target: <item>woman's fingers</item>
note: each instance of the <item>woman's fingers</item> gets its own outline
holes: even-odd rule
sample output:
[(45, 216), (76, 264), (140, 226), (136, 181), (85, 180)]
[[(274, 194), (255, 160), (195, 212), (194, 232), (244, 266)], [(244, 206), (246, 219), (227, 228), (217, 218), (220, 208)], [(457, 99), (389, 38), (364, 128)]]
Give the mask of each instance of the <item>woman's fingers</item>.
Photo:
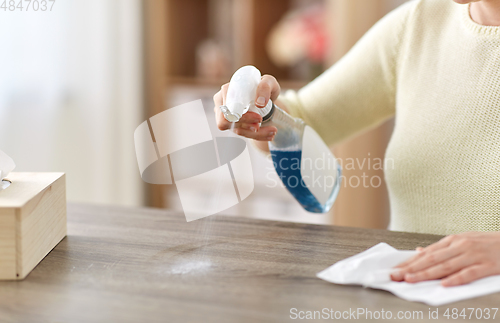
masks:
[(229, 83), (225, 83), (227, 84), (222, 85), (221, 89), (222, 99), (222, 105), (226, 105), (226, 101), (227, 93), (229, 85)]
[(456, 273), (461, 270), (474, 264), (475, 260), (473, 257), (463, 255), (456, 257), (452, 258), (422, 270), (414, 272), (406, 273), (404, 277), (404, 280), (411, 283), (414, 283), (427, 280), (433, 280), (442, 278)]
[(234, 131), (238, 135), (257, 140), (262, 141), (269, 141), (273, 140), (275, 135), (276, 135), (277, 131), (276, 127), (272, 126), (261, 127), (257, 132), (252, 131), (248, 129), (241, 128), (235, 128)]
[[(254, 112), (246, 112), (238, 122), (234, 124), (234, 132), (239, 135), (249, 138), (262, 141), (268, 141), (273, 140), (277, 132), (276, 127), (272, 127), (270, 126), (262, 128), (259, 126), (263, 119), (260, 115)], [(280, 91), (280, 87), (276, 79), (272, 76), (268, 75), (264, 75), (258, 85), (255, 102), (257, 107), (265, 107), (268, 103), (270, 99), (275, 100), (279, 95)], [(218, 128), (223, 131), (226, 130), (231, 129), (232, 125), (229, 121), (226, 120), (219, 107), (226, 104), (226, 99), (229, 83), (222, 86), (220, 91), (214, 95), (214, 110)]]
[[(222, 86), (220, 91), (215, 94), (213, 98), (214, 102), (214, 110), (216, 118), (217, 126), (222, 131), (231, 129), (232, 123), (226, 120), (223, 114), (220, 110), (220, 106), (226, 104), (226, 99), (229, 83), (227, 83)], [(259, 124), (262, 122), (262, 117), (258, 114), (254, 112), (246, 112), (242, 117), (239, 122), (235, 123), (234, 128), (243, 128), (249, 130), (253, 132), (257, 132), (260, 126)]]
[[(234, 128), (241, 128), (253, 131), (253, 132), (257, 132), (258, 131), (260, 127), (260, 123), (262, 122), (262, 117), (256, 113), (254, 112), (247, 112), (247, 113), (243, 115), (239, 122), (238, 122), (234, 124)], [(223, 114), (222, 117), (224, 118)]]
[(414, 256), (410, 258), (402, 263), (396, 266), (395, 268), (402, 268), (407, 266), (415, 262), (424, 257), (430, 253), (434, 251), (446, 248), (450, 245), (454, 238), (453, 237), (455, 236), (448, 236), (433, 244), (425, 248), (417, 248), (419, 252)]
[[(445, 248), (436, 251), (424, 254), (423, 256), (419, 258), (405, 266), (402, 267), (397, 271), (391, 274), (391, 278), (396, 281), (406, 280), (407, 275), (410, 275), (416, 273), (419, 278), (423, 272), (428, 269), (431, 270), (432, 268), (432, 274), (437, 272), (433, 269), (438, 264), (444, 263), (448, 260), (461, 254), (463, 251), (458, 248)], [(440, 278), (444, 276), (438, 277)]]
[(261, 123), (262, 121), (262, 117), (258, 114), (254, 112), (249, 111), (243, 115), (238, 123), (236, 123), (236, 127), (238, 127), (238, 124), (255, 123)]
[(214, 111), (215, 113), (217, 126), (219, 130), (223, 131), (228, 130), (231, 128), (231, 123), (225, 119), (224, 115), (222, 113), (218, 107), (215, 107)]
[(441, 282), (442, 286), (447, 287), (456, 286), (466, 284), (479, 279), (492, 275), (496, 274), (495, 266), (490, 264), (477, 264), (463, 269), (456, 273), (448, 277)]
[(256, 132), (258, 131), (260, 126), (259, 123), (246, 123), (239, 125), (239, 129), (240, 128), (252, 131), (252, 132)]
[(225, 100), (227, 93), (228, 84), (224, 84), (221, 88), (221, 90), (215, 94), (213, 98), (214, 102), (214, 110), (216, 118), (217, 125), (219, 129), (223, 131), (231, 128), (231, 123), (225, 119), (225, 118), (220, 110), (220, 106), (225, 104)]
[(422, 252), (432, 252), (440, 249), (445, 248), (449, 246), (454, 242), (457, 240), (457, 236), (453, 235), (450, 235), (443, 238), (436, 243), (430, 245), (424, 248), (423, 248)]
[(274, 101), (279, 95), (281, 90), (278, 82), (274, 76), (268, 75), (263, 75), (262, 79), (257, 88), (257, 92), (255, 102), (256, 107), (265, 107), (270, 99)]

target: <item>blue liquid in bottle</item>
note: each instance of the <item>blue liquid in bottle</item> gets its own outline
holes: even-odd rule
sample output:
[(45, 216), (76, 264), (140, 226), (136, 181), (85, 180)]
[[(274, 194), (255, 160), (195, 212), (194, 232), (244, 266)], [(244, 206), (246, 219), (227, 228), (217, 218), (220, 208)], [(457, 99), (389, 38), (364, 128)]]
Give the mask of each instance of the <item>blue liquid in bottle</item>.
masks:
[[(273, 140), (268, 144), (275, 170), (286, 188), (305, 210), (315, 213), (324, 213), (330, 210), (336, 198), (340, 188), (341, 176), (341, 167), (338, 163), (328, 147), (317, 133), (300, 119), (292, 117), (284, 111), (274, 105), (263, 125), (276, 127), (278, 131)], [(323, 163), (323, 167), (318, 166)]]
[(302, 206), (307, 211), (315, 213), (323, 213), (329, 211), (335, 200), (340, 187), (341, 173), (341, 169), (340, 165), (337, 165), (337, 179), (330, 196), (325, 204), (321, 204), (309, 189), (303, 179), (301, 172), (302, 150), (294, 151), (289, 151), (271, 150), (272, 159), (277, 173), (284, 185), (287, 189)]

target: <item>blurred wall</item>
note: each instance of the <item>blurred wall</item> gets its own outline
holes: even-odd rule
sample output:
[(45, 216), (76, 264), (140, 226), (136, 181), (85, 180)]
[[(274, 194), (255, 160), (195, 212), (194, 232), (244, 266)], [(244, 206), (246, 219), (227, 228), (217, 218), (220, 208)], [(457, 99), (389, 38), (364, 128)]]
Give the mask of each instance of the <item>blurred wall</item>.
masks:
[(143, 189), (136, 163), (133, 141), (133, 131), (142, 120), (143, 103), (142, 94), (142, 64), (141, 9), (140, 0), (72, 0), (68, 1), (56, 1), (51, 12), (0, 11), (0, 112), (0, 148), (12, 157), (17, 165), (16, 171), (61, 171), (67, 173), (67, 196), (69, 201), (134, 205), (143, 204)]

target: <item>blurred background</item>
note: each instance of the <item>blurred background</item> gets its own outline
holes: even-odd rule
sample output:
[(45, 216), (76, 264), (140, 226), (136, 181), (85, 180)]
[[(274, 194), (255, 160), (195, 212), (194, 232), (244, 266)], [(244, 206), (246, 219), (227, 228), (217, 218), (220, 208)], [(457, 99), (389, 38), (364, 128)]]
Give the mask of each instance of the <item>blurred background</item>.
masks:
[[(56, 0), (51, 10), (0, 8), (0, 148), (12, 157), (17, 165), (16, 171), (61, 171), (67, 173), (67, 197), (69, 202), (148, 206), (182, 211), (175, 186), (145, 184), (141, 181), (134, 150), (133, 132), (142, 121), (168, 108), (202, 98), (214, 135), (221, 135), (215, 126), (212, 97), (240, 66), (251, 64), (259, 68), (263, 74), (272, 74), (278, 79), (283, 89), (298, 89), (313, 79), (343, 56), (374, 23), (405, 0), (64, 0)], [(305, 212), (283, 187), (273, 185), (277, 179), (269, 160), (253, 149), (251, 153), (256, 188), (250, 198), (222, 213), (231, 215), (300, 222), (378, 228), (386, 228), (390, 212), (385, 185), (370, 187), (343, 185), (331, 213), (318, 215)], [(342, 159), (382, 158), (392, 131), (392, 121), (376, 129), (333, 148), (336, 156)], [(383, 179), (383, 171), (371, 169), (366, 163), (363, 167), (344, 171), (345, 177), (377, 176)]]

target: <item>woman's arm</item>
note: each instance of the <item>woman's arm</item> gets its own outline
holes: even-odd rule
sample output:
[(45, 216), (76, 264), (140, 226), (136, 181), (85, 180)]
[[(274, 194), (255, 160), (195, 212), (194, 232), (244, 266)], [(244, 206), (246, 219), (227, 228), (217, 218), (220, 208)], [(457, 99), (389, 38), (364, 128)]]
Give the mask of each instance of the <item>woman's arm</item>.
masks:
[(395, 104), (397, 84), (397, 76), (399, 65), (404, 58), (404, 42), (407, 22), (410, 18), (414, 8), (418, 2), (412, 1), (401, 6), (387, 15), (371, 28), (345, 56), (312, 82), (297, 92), (289, 91), (280, 96), (280, 100), (286, 105), (291, 115), (300, 117), (320, 134), (327, 144), (331, 145), (368, 129), (376, 126), (395, 114)]

